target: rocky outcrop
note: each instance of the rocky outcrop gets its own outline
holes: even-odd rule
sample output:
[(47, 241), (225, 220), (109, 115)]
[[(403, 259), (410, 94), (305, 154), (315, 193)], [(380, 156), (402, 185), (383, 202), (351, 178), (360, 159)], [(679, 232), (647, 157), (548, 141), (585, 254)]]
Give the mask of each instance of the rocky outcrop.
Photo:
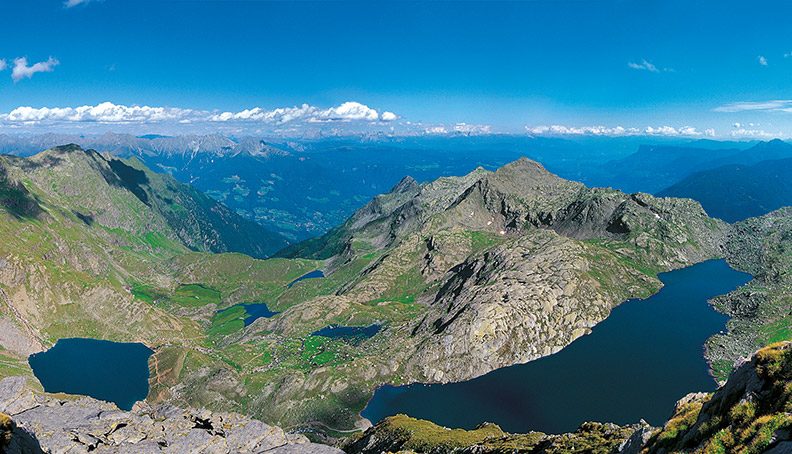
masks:
[(731, 317), (726, 334), (713, 336), (707, 343), (707, 357), (720, 373), (718, 379), (725, 379), (737, 359), (750, 354), (768, 343), (789, 339), (790, 307), (790, 289), (792, 279), (792, 208), (783, 208), (761, 217), (749, 219), (733, 225), (729, 231), (725, 248), (727, 261), (733, 268), (750, 273), (755, 277), (750, 283), (724, 296), (715, 298), (712, 303), (717, 309)]
[(11, 377), (0, 380), (0, 412), (9, 414), (15, 423), (3, 424), (0, 417), (0, 431), (10, 432), (7, 453), (82, 453), (87, 452), (108, 453), (232, 453), (311, 454), (333, 454), (341, 452), (332, 447), (310, 443), (303, 435), (286, 433), (281, 429), (241, 415), (228, 413), (214, 413), (204, 410), (186, 410), (168, 405), (151, 406), (139, 403), (132, 412), (122, 411), (112, 404), (85, 397), (46, 394), (33, 391), (28, 385), (26, 377)]
[(451, 429), (439, 426), (428, 421), (411, 418), (405, 415), (397, 415), (386, 419), (363, 433), (347, 438), (341, 442), (342, 449), (348, 454), (380, 454), (384, 452), (414, 452), (426, 454), (485, 454), (508, 453), (543, 454), (568, 453), (573, 452), (606, 454), (628, 443), (630, 435), (635, 432), (639, 432), (649, 426), (635, 425), (622, 427), (612, 424), (584, 423), (575, 432), (558, 435), (549, 435), (539, 432), (531, 432), (524, 434), (512, 434), (503, 432), (499, 426), (489, 423), (483, 423), (473, 430)]
[(426, 318), (413, 330), (413, 336), (421, 341), (409, 362), (410, 368), (417, 368), (427, 380), (444, 382), (465, 380), (513, 363), (524, 363), (557, 352), (577, 338), (590, 332), (592, 327), (607, 317), (614, 306), (631, 297), (644, 296), (661, 285), (657, 280), (621, 263), (615, 255), (609, 255), (591, 245), (567, 238), (549, 230), (539, 230), (511, 240), (480, 255), (473, 256), (454, 268), (452, 276), (439, 290)]

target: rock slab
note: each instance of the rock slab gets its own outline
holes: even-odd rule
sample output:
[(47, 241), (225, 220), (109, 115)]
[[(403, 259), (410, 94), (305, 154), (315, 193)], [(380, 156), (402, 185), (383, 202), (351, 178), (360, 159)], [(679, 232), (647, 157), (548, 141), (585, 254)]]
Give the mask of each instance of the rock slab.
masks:
[(183, 409), (168, 405), (151, 406), (145, 403), (137, 404), (133, 411), (121, 411), (113, 404), (86, 397), (47, 394), (34, 391), (28, 386), (26, 377), (11, 377), (0, 380), (0, 413), (6, 413), (17, 423), (7, 449), (7, 453), (104, 453), (261, 453), (284, 454), (342, 454), (339, 449), (312, 443), (303, 435), (286, 433), (280, 428), (234, 413), (213, 413), (206, 410)]

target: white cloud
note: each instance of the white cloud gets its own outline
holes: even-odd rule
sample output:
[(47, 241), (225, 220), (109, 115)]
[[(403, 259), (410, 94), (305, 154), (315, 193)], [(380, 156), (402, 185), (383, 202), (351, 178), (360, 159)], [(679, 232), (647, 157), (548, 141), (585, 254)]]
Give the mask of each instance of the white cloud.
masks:
[(266, 110), (258, 107), (237, 112), (211, 112), (203, 110), (166, 107), (134, 106), (116, 105), (108, 101), (94, 106), (41, 108), (19, 107), (6, 114), (0, 114), (0, 124), (42, 124), (46, 125), (76, 123), (136, 123), (141, 124), (170, 122), (183, 124), (194, 123), (255, 123), (271, 125), (281, 125), (287, 123), (348, 123), (352, 122), (365, 123), (394, 121), (398, 118), (393, 112), (386, 112), (380, 114), (377, 110), (356, 102), (347, 102), (327, 109), (323, 109), (305, 104), (299, 107), (280, 108), (272, 110)]
[(758, 60), (760, 65), (764, 66), (768, 66), (768, 63), (765, 57), (763, 56), (758, 56)]
[(491, 126), (487, 125), (460, 123), (458, 123), (451, 125), (421, 125), (425, 134), (434, 134), (441, 135), (445, 134), (466, 135), (487, 135), (493, 133)]
[(628, 62), (628, 66), (631, 68), (641, 70), (647, 70), (653, 72), (659, 73), (659, 70), (654, 64), (644, 59), (640, 63)]
[(398, 116), (392, 112), (388, 111), (386, 111), (382, 113), (381, 118), (382, 121), (394, 121), (398, 119)]
[(738, 128), (731, 131), (730, 134), (733, 138), (754, 138), (765, 139), (780, 138), (784, 134), (778, 133), (770, 133), (760, 129), (752, 129)]
[(8, 66), (6, 60), (4, 59), (0, 59), (0, 71), (4, 71), (7, 67)]
[(239, 121), (248, 122), (259, 122), (281, 124), (297, 121), (316, 123), (364, 121), (372, 122), (383, 121), (392, 121), (399, 118), (391, 112), (384, 112), (381, 116), (378, 111), (358, 102), (346, 102), (338, 106), (324, 109), (304, 104), (299, 107), (280, 108), (272, 110), (267, 110), (260, 108), (247, 109), (239, 112), (229, 112), (215, 113), (208, 116), (205, 120), (217, 122)]
[(709, 129), (703, 133), (691, 126), (685, 126), (678, 128), (666, 126), (640, 128), (617, 126), (613, 127), (597, 126), (592, 126), (574, 127), (559, 125), (552, 126), (545, 126), (525, 127), (526, 131), (534, 135), (548, 135), (552, 136), (565, 135), (611, 136), (629, 136), (642, 135), (665, 136), (694, 137), (698, 137), (703, 135), (714, 136), (715, 130)]
[(82, 4), (85, 4), (95, 0), (65, 0), (64, 3), (64, 7), (69, 8)]
[(156, 122), (168, 120), (180, 120), (193, 114), (194, 110), (163, 107), (135, 106), (130, 107), (106, 102), (95, 106), (84, 106), (73, 108), (46, 108), (19, 107), (6, 114), (0, 114), (0, 121), (7, 123), (29, 123), (34, 122), (38, 123), (45, 122), (49, 123), (70, 122), (95, 122), (112, 123), (135, 122)]
[(712, 109), (717, 112), (722, 112), (731, 113), (747, 111), (767, 111), (788, 112), (792, 112), (792, 100), (769, 100), (771, 101), (751, 102), (736, 102), (717, 107), (718, 108)]
[(757, 129), (760, 125), (757, 123), (751, 123), (745, 124), (737, 122), (732, 125), (733, 129), (729, 134), (734, 138), (748, 138), (769, 139), (782, 137), (783, 133), (770, 133), (762, 129)]
[(14, 59), (14, 67), (11, 76), (15, 83), (24, 78), (31, 78), (35, 73), (42, 72), (49, 72), (53, 71), (54, 67), (58, 65), (59, 61), (51, 57), (45, 62), (40, 62), (36, 63), (31, 66), (28, 66), (27, 59), (26, 57), (22, 57)]

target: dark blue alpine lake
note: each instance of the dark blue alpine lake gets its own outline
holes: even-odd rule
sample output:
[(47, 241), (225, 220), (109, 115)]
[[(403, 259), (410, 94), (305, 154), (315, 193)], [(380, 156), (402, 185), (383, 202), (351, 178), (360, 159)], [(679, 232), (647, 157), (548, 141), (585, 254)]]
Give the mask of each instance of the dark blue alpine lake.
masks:
[(572, 432), (584, 421), (613, 422), (619, 424), (636, 423), (642, 418), (654, 425), (662, 425), (670, 414), (676, 401), (690, 392), (713, 391), (716, 386), (703, 355), (703, 345), (707, 338), (724, 329), (728, 317), (715, 311), (707, 302), (709, 298), (729, 292), (751, 280), (751, 276), (731, 269), (724, 260), (712, 260), (686, 268), (658, 275), (665, 285), (660, 291), (646, 300), (630, 300), (615, 308), (608, 318), (594, 327), (591, 334), (580, 338), (556, 354), (527, 363), (497, 370), (478, 378), (462, 383), (380, 387), (361, 415), (376, 423), (387, 416), (402, 413), (450, 427), (472, 429), (483, 421), (498, 423), (505, 431), (522, 433), (531, 430), (553, 433)]
[(61, 339), (49, 350), (31, 355), (28, 360), (33, 371), (47, 392), (59, 392), (84, 395), (115, 403), (122, 410), (130, 410), (135, 402), (145, 399), (149, 391), (149, 374), (148, 359), (154, 352), (141, 343), (119, 343), (101, 340), (78, 338)]
[(324, 278), (325, 276), (321, 270), (315, 270), (300, 277), (291, 282), (288, 286), (288, 288), (290, 288), (296, 283), (302, 280), (308, 279), (319, 278)]
[(367, 326), (348, 326), (330, 325), (312, 333), (311, 335), (332, 338), (350, 338), (354, 337), (367, 338), (371, 338), (380, 331), (382, 325), (378, 324), (374, 324)]

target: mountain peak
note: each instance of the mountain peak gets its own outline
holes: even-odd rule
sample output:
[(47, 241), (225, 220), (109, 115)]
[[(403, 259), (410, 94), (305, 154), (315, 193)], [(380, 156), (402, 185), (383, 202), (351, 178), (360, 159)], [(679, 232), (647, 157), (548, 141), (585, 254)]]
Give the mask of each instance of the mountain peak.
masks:
[(517, 160), (507, 164), (496, 170), (496, 174), (501, 174), (514, 172), (524, 174), (532, 174), (551, 175), (540, 163), (523, 156)]
[(406, 176), (389, 191), (390, 194), (395, 194), (404, 193), (413, 190), (419, 186), (418, 182), (412, 177), (408, 175)]

